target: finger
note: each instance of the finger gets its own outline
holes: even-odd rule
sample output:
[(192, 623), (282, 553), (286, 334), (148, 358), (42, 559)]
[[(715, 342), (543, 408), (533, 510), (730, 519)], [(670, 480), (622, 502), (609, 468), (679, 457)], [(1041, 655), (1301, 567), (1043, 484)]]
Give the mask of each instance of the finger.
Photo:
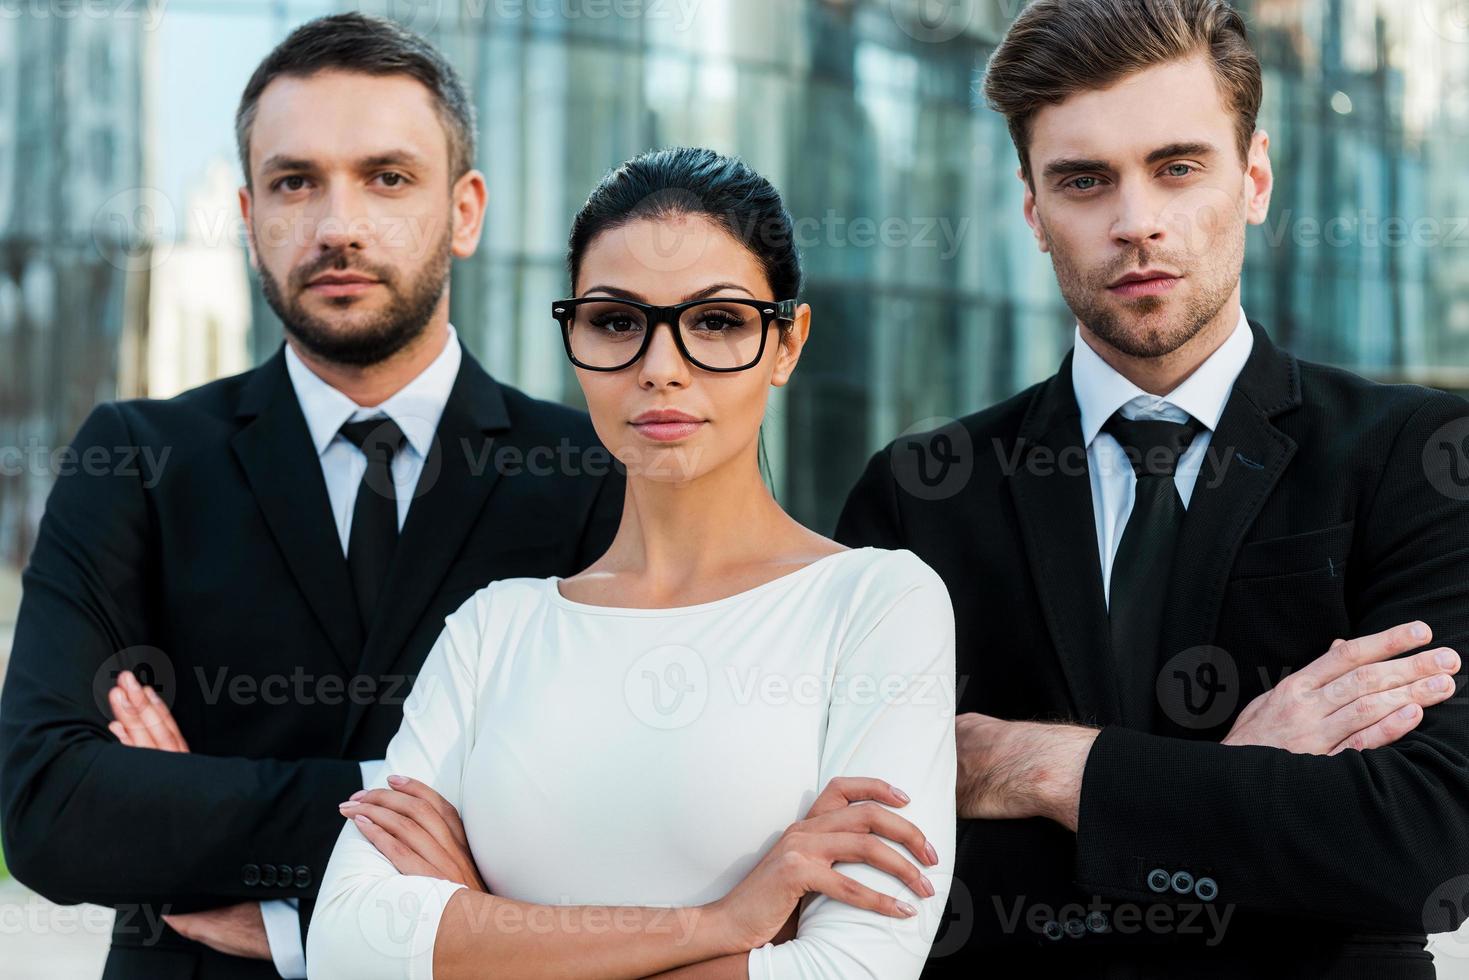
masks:
[(1442, 702), (1454, 694), (1456, 686), (1452, 676), (1441, 674), (1412, 682), (1394, 689), (1364, 696), (1328, 715), (1324, 722), (1324, 727), (1332, 743), (1344, 743), (1354, 734), (1371, 728), (1405, 706), (1412, 705), (1423, 708)]
[(1439, 648), (1379, 664), (1372, 664), (1357, 668), (1322, 689), (1337, 705), (1344, 705), (1362, 695), (1398, 688), (1419, 679), (1458, 673), (1461, 663), (1459, 655), (1450, 648)]
[(862, 833), (834, 833), (817, 836), (807, 853), (818, 857), (829, 864), (840, 861), (865, 864), (889, 874), (905, 884), (913, 893), (923, 897), (931, 897), (935, 892), (932, 884), (918, 867), (905, 859), (893, 848), (874, 835)]
[(152, 686), (144, 686), (146, 697), (160, 718), (168, 740), (174, 751), (186, 753), (189, 751), (188, 745), (181, 732), (174, 717), (165, 702)]
[(135, 747), (125, 727), (116, 721), (108, 722), (108, 728), (121, 744), (131, 747)]
[(905, 806), (911, 801), (908, 795), (884, 780), (865, 777), (836, 777), (830, 780), (807, 813), (808, 818), (845, 807), (854, 802), (869, 800), (900, 807)]
[(939, 863), (936, 850), (920, 829), (910, 821), (874, 803), (862, 803), (803, 822), (803, 828), (817, 833), (842, 831), (871, 833), (903, 845), (922, 863), (932, 865)]
[(109, 693), (109, 702), (113, 710), (115, 719), (125, 728), (134, 747), (157, 749), (158, 745), (140, 713), (125, 690), (119, 686), (115, 686)]
[(918, 913), (913, 905), (875, 891), (836, 871), (826, 868), (818, 868), (812, 874), (807, 889), (819, 892), (855, 908), (870, 910), (896, 918), (910, 918)]
[(401, 874), (437, 877), (437, 870), (412, 848), (402, 843), (391, 833), (376, 824), (365, 815), (359, 814), (351, 818), (359, 831), (395, 868)]
[(176, 740), (171, 729), (171, 717), (166, 719), (156, 706), (147, 699), (146, 695), (142, 695), (144, 704), (141, 714), (142, 725), (147, 728), (157, 748), (161, 750), (176, 752), (181, 751), (181, 739)]
[(440, 876), (451, 873), (457, 865), (451, 856), (452, 850), (446, 850), (445, 846), (417, 820), (393, 809), (370, 802), (365, 797), (362, 801), (344, 804), (339, 811), (350, 819), (362, 814), (416, 853), (431, 866), (438, 870)]
[(390, 785), (397, 791), (422, 800), (432, 807), (444, 821), (447, 828), (461, 847), (468, 848), (467, 837), (463, 829), (462, 820), (457, 809), (429, 785), (413, 778), (390, 774), (387, 778)]
[(348, 802), (368, 803), (394, 812), (411, 821), (432, 837), (439, 847), (447, 853), (454, 854), (468, 851), (467, 837), (461, 841), (440, 812), (424, 799), (390, 788), (380, 788), (355, 792)]
[(137, 724), (148, 730), (151, 747), (167, 751), (178, 751), (159, 712), (161, 700), (156, 704), (148, 698), (143, 686), (129, 670), (122, 670), (119, 675), (119, 683), (138, 719)]
[(1424, 709), (1418, 704), (1408, 704), (1394, 712), (1386, 718), (1351, 736), (1338, 745), (1328, 754), (1333, 755), (1351, 749), (1358, 751), (1383, 747), (1394, 743), (1416, 728), (1424, 716)]
[(1321, 688), (1355, 668), (1371, 663), (1383, 661), (1421, 647), (1432, 640), (1432, 632), (1424, 622), (1414, 622), (1395, 627), (1369, 636), (1346, 640), (1330, 650), (1298, 672), (1296, 676), (1313, 688)]

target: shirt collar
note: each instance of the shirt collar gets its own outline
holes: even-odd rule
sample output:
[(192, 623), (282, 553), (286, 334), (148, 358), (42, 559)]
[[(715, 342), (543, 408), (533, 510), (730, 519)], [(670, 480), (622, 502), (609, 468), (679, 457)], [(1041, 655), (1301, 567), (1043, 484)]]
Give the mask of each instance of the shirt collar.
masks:
[(1165, 403), (1186, 412), (1212, 431), (1217, 427), (1235, 382), (1252, 352), (1254, 338), (1242, 308), (1235, 329), (1220, 347), (1172, 392), (1160, 397), (1144, 392), (1103, 360), (1082, 338), (1079, 326), (1076, 331), (1072, 369), (1073, 386), (1080, 411), (1084, 443), (1089, 447), (1108, 420), (1122, 407), (1137, 399), (1156, 404)]
[(426, 457), (461, 364), (462, 354), (455, 328), (450, 323), (445, 348), (421, 373), (377, 407), (362, 407), (318, 376), (302, 361), (289, 344), (285, 345), (286, 366), (318, 456), (325, 452), (345, 422), (385, 415), (393, 420), (403, 432), (408, 443), (421, 458)]

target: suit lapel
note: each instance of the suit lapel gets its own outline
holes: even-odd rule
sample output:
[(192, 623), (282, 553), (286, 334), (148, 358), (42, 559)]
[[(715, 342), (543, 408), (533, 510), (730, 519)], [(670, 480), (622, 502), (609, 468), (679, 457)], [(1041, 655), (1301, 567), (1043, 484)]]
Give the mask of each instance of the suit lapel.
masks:
[(1120, 718), (1117, 687), (1111, 666), (1107, 611), (1103, 592), (1089, 470), (1071, 378), (1071, 357), (1069, 353), (1057, 374), (1040, 388), (1020, 429), (1015, 468), (1010, 483), (1032, 576), (1080, 720), (1103, 725)]
[[(1216, 632), (1228, 577), (1243, 539), (1296, 451), (1296, 444), (1273, 424), (1272, 418), (1301, 404), (1298, 370), (1293, 357), (1274, 346), (1259, 325), (1252, 322), (1254, 348), (1235, 385), (1211, 442), (1182, 525), (1162, 627), (1160, 666), (1174, 654), (1209, 643)], [(1141, 693), (1156, 715), (1157, 696), (1151, 691)]]
[(301, 591), (329, 638), (334, 652), (345, 668), (354, 669), (360, 656), (362, 640), (355, 599), (317, 455), (285, 365), (284, 347), (255, 371), (242, 392), (235, 416), (251, 420), (232, 438), (232, 447), (273, 537)]
[[(387, 672), (403, 652), (410, 635), (437, 594), (438, 587), (464, 544), (499, 475), (492, 463), (495, 441), (490, 434), (507, 430), (511, 423), (500, 387), (466, 350), (408, 511), (383, 590), (384, 601), (372, 625), (357, 673), (377, 677)], [(366, 699), (352, 699), (342, 745), (346, 746), (366, 709)]]

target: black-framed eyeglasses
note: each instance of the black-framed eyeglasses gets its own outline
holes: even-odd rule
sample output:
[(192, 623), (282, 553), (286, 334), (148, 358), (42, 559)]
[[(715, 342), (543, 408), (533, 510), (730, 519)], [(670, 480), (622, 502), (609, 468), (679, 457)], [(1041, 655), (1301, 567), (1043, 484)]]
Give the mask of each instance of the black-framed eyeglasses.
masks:
[(797, 300), (771, 301), (737, 298), (699, 300), (666, 307), (619, 299), (592, 297), (553, 302), (552, 313), (560, 325), (567, 353), (574, 366), (596, 371), (619, 371), (633, 364), (646, 353), (658, 323), (668, 323), (680, 353), (695, 366), (711, 372), (732, 372), (750, 369), (762, 359), (771, 324), (795, 319)]

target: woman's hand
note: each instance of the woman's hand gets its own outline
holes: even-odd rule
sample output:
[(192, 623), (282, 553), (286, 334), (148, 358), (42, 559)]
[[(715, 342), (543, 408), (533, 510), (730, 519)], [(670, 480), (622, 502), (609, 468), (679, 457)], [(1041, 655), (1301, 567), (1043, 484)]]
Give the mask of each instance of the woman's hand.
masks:
[(189, 748), (167, 706), (151, 686), (142, 685), (130, 671), (122, 670), (108, 694), (108, 701), (115, 718), (107, 727), (122, 744), (130, 747), (149, 748), (188, 754)]
[(936, 890), (923, 873), (879, 837), (901, 844), (917, 859), (930, 867), (938, 863), (937, 852), (915, 825), (876, 803), (903, 807), (910, 799), (882, 780), (852, 777), (833, 778), (803, 819), (791, 825), (749, 874), (729, 894), (709, 907), (724, 917), (734, 949), (753, 949), (789, 932), (793, 911), (807, 892), (821, 893), (852, 906), (902, 918), (918, 914), (914, 907), (868, 888), (831, 868), (837, 862), (860, 862), (890, 873), (920, 896), (932, 897)]
[(393, 865), (401, 874), (429, 876), (460, 883), (475, 891), (488, 893), (469, 848), (463, 825), (456, 808), (430, 787), (417, 780), (395, 775), (387, 777), (391, 789), (361, 790), (339, 805), (343, 815), (354, 821), (360, 831)]

